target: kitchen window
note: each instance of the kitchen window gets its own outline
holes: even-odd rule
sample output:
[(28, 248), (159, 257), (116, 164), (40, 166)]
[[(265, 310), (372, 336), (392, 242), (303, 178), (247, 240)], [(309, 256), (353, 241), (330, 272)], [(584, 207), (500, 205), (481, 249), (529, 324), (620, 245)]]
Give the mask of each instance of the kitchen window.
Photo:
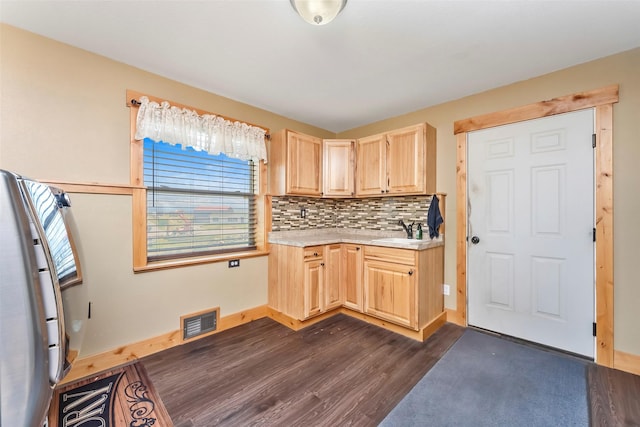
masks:
[[(266, 205), (266, 151), (263, 140), (267, 130), (233, 120), (157, 100), (132, 91), (127, 91), (131, 122), (131, 182), (133, 197), (133, 268), (137, 272), (266, 255), (266, 213), (271, 211)], [(176, 113), (168, 124), (154, 120)], [(151, 117), (151, 122), (141, 123), (143, 113)], [(219, 127), (218, 132), (205, 133), (214, 127)]]
[(230, 158), (223, 154), (213, 155), (187, 147), (159, 142), (146, 138), (144, 142), (144, 184), (147, 188), (147, 257), (149, 261), (256, 249), (255, 240), (256, 217), (255, 172), (254, 162)]

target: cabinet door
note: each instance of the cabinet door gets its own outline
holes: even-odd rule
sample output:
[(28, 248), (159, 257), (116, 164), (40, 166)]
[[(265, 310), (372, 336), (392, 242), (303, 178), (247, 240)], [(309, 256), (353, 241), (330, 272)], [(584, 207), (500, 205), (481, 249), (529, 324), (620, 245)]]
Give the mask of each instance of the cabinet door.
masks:
[(415, 304), (416, 300), (415, 291), (414, 267), (384, 262), (365, 260), (364, 265), (365, 313), (417, 330), (417, 322)]
[(321, 310), (326, 311), (341, 306), (343, 300), (342, 296), (341, 277), (341, 263), (342, 245), (338, 244), (334, 244), (325, 246), (324, 261), (325, 272), (324, 301), (324, 305)]
[(286, 190), (287, 194), (319, 196), (322, 194), (322, 140), (314, 137), (294, 132), (287, 132), (287, 149), (286, 172), (287, 183)]
[(305, 318), (316, 315), (321, 313), (322, 309), (321, 305), (322, 297), (322, 286), (324, 282), (324, 274), (323, 259), (315, 259), (304, 263), (304, 314)]
[(425, 192), (425, 125), (418, 125), (387, 133), (388, 144), (387, 161), (388, 183), (388, 192), (392, 194), (412, 194)]
[(363, 138), (357, 141), (356, 184), (356, 195), (360, 196), (367, 195), (379, 195), (387, 193), (386, 153), (387, 145), (385, 135), (377, 135), (369, 137)]
[(342, 269), (343, 275), (342, 283), (344, 284), (344, 306), (353, 310), (363, 312), (363, 291), (362, 284), (363, 262), (363, 251), (359, 245), (348, 244), (344, 244), (343, 247)]
[(355, 193), (355, 182), (354, 177), (355, 173), (354, 154), (354, 141), (350, 140), (323, 140), (323, 196), (340, 197), (352, 197)]

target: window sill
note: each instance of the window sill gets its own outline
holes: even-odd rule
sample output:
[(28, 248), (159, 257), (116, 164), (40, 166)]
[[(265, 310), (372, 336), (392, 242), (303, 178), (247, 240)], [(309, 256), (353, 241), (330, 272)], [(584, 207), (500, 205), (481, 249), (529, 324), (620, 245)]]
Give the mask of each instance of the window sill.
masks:
[(141, 266), (133, 266), (134, 273), (142, 273), (146, 272), (184, 267), (212, 263), (223, 262), (234, 259), (242, 259), (265, 256), (269, 254), (269, 250), (256, 250), (252, 251), (228, 253), (218, 255), (212, 255), (206, 256), (172, 260), (152, 262)]

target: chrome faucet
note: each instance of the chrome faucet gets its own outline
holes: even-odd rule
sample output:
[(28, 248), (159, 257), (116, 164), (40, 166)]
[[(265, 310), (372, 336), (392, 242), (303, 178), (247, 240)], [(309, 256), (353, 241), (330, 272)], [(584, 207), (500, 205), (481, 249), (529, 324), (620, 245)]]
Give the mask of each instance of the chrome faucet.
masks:
[(416, 223), (414, 222), (413, 222), (410, 224), (409, 225), (405, 224), (403, 220), (401, 218), (398, 223), (398, 225), (401, 225), (404, 229), (407, 234), (407, 238), (409, 239), (413, 239), (413, 225)]

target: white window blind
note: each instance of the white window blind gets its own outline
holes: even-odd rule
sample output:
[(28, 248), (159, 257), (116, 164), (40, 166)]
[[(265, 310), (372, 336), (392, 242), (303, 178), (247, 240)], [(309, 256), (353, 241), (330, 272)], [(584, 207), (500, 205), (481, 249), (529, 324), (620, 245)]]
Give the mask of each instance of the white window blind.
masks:
[(255, 249), (256, 221), (256, 175), (254, 161), (231, 158), (223, 154), (214, 155), (188, 147), (160, 142), (144, 138), (144, 184), (147, 188), (147, 257), (149, 261)]

